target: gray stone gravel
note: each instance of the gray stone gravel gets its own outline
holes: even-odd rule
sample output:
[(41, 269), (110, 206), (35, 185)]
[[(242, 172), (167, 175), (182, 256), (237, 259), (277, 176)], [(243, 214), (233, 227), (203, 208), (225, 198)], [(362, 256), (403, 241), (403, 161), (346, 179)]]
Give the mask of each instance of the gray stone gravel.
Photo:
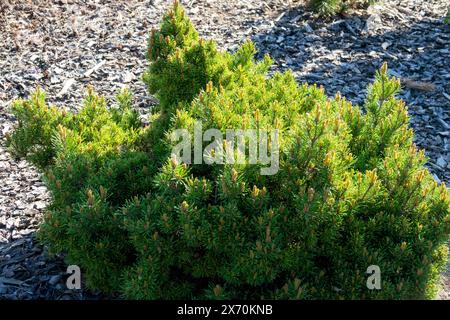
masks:
[[(303, 8), (303, 1), (261, 0), (181, 0), (202, 36), (215, 39), (223, 49), (233, 50), (246, 39), (254, 40), (261, 55), (269, 53), (276, 63), (271, 71), (292, 69), (299, 81), (323, 84), (330, 96), (339, 90), (353, 102), (360, 104), (363, 100), (366, 87), (383, 61), (387, 61), (392, 74), (401, 78), (404, 86), (401, 96), (407, 103), (416, 135), (415, 142), (425, 150), (430, 159), (428, 166), (438, 182), (450, 182), (450, 26), (442, 24), (449, 2), (445, 0), (385, 0), (365, 11), (355, 12), (326, 21), (319, 20)], [(158, 102), (147, 93), (140, 77), (146, 67), (145, 50), (149, 29), (157, 27), (163, 13), (171, 1), (123, 0), (1, 0), (0, 6), (0, 141), (12, 128), (15, 120), (7, 113), (7, 107), (14, 98), (27, 96), (37, 85), (47, 90), (49, 103), (74, 109), (78, 109), (88, 83), (110, 100), (119, 88), (127, 86), (134, 92), (136, 104), (143, 113)], [(112, 298), (87, 290), (66, 290), (65, 283), (67, 266), (62, 256), (48, 257), (47, 249), (36, 242), (35, 233), (49, 199), (49, 195), (36, 170), (25, 161), (12, 158), (1, 143), (0, 148), (0, 299), (95, 299)], [(436, 298), (450, 299), (450, 264), (442, 277), (443, 289)]]

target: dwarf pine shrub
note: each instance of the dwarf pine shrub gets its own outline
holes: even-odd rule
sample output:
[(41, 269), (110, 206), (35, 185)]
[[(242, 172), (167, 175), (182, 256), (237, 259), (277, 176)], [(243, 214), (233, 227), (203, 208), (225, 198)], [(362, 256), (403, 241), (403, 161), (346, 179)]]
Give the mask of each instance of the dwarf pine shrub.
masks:
[(253, 44), (249, 42), (244, 44), (236, 53), (232, 54), (218, 51), (216, 43), (212, 40), (200, 39), (191, 22), (186, 16), (182, 6), (175, 1), (173, 8), (163, 17), (160, 30), (152, 30), (148, 44), (147, 57), (151, 64), (143, 76), (143, 81), (147, 84), (149, 91), (159, 99), (160, 103), (154, 111), (152, 127), (146, 133), (147, 138), (142, 139), (142, 144), (147, 146), (143, 148), (155, 157), (161, 166), (171, 151), (161, 138), (167, 130), (172, 116), (179, 104), (190, 103), (199, 92), (210, 82), (225, 88), (236, 86), (236, 77), (243, 73), (250, 75), (266, 74), (271, 62), (267, 55), (260, 63), (254, 63), (254, 56), (256, 52)]
[(122, 205), (128, 197), (146, 194), (151, 182), (152, 171), (156, 170), (152, 161), (147, 155), (137, 151), (135, 145), (142, 130), (137, 112), (131, 109), (131, 95), (126, 89), (117, 95), (117, 107), (107, 109), (105, 99), (96, 94), (89, 88), (80, 112), (74, 113), (61, 111), (57, 108), (47, 106), (45, 102), (45, 93), (39, 89), (27, 100), (17, 100), (11, 108), (18, 121), (18, 125), (7, 141), (13, 153), (27, 158), (44, 172), (44, 179), (52, 195), (52, 201), (39, 233), (40, 238), (50, 244), (53, 252), (67, 252), (69, 262), (80, 265), (85, 269), (88, 282), (91, 286), (110, 291), (117, 288), (121, 269), (129, 257), (130, 248), (127, 233), (121, 231), (121, 221), (114, 216), (114, 210)]
[[(414, 146), (406, 106), (396, 95), (400, 89), (399, 80), (388, 77), (386, 64), (377, 72), (375, 81), (369, 88), (363, 110), (338, 94), (331, 99), (326, 96), (323, 88), (297, 83), (291, 72), (277, 73), (270, 79), (267, 74), (271, 59), (254, 62), (255, 47), (249, 41), (233, 54), (218, 51), (214, 42), (201, 40), (179, 3), (175, 3), (163, 20), (161, 30), (151, 32), (148, 54), (151, 64), (143, 79), (161, 101), (147, 128), (142, 128), (126, 94), (119, 96), (119, 108), (108, 109), (101, 97), (89, 91), (80, 113), (60, 113), (57, 108), (46, 107), (40, 90), (27, 101), (18, 101), (12, 108), (20, 123), (9, 141), (11, 149), (42, 167), (53, 199), (40, 230), (40, 236), (55, 252), (66, 252), (70, 261), (84, 269), (90, 287), (119, 292), (132, 299), (395, 299), (430, 298), (434, 295), (439, 274), (446, 260), (450, 215), (450, 197), (444, 184), (438, 186), (424, 165), (427, 158)], [(278, 145), (279, 150), (267, 155), (278, 161), (275, 174), (260, 174), (267, 165), (261, 157), (255, 162), (217, 161), (231, 141), (221, 141), (216, 135), (226, 136), (227, 129), (252, 130), (261, 138), (262, 132), (279, 132), (267, 139), (269, 147)], [(195, 145), (194, 128), (199, 122), (204, 130), (215, 129), (216, 136), (200, 144), (208, 161), (186, 163), (172, 154), (180, 142), (171, 134), (181, 129), (190, 134), (185, 140)], [(381, 271), (381, 289), (371, 290), (367, 286), (367, 269), (374, 266)], [(249, 153), (251, 140), (246, 136), (244, 150)], [(230, 157), (236, 160), (239, 154), (235, 152)], [(189, 148), (182, 155), (191, 155)], [(34, 126), (36, 118), (42, 125)]]
[(71, 126), (72, 122), (71, 115), (55, 107), (47, 107), (45, 103), (45, 93), (38, 88), (31, 96), (29, 100), (15, 100), (12, 106), (12, 112), (16, 117), (18, 121), (18, 125), (12, 135), (7, 137), (7, 143), (11, 146), (10, 150), (18, 157), (25, 157), (39, 167), (44, 169), (52, 161), (55, 155), (55, 151), (52, 145), (52, 140), (55, 130), (58, 125)]
[(353, 8), (365, 8), (372, 4), (376, 2), (376, 0), (310, 0), (307, 5), (320, 16), (329, 17)]

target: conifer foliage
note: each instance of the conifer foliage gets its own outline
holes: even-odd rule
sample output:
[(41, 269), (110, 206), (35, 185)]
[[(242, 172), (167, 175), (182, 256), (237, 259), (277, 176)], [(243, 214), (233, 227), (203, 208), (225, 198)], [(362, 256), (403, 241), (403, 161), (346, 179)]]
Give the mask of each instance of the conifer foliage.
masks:
[(377, 0), (309, 0), (308, 5), (312, 10), (316, 12), (319, 16), (326, 17), (332, 16), (345, 11), (349, 9), (360, 8), (367, 8), (371, 4), (375, 3)]
[[(321, 87), (297, 84), (291, 72), (277, 73), (272, 77), (267, 76), (270, 58), (255, 63), (255, 47), (249, 41), (232, 54), (219, 51), (214, 42), (201, 39), (177, 1), (164, 17), (160, 30), (152, 31), (148, 47), (149, 68), (143, 77), (150, 91), (160, 99), (160, 105), (152, 114), (150, 127), (143, 128), (131, 107), (129, 93), (123, 91), (118, 97), (118, 107), (107, 110), (104, 99), (89, 91), (83, 109), (78, 114), (66, 113), (45, 105), (43, 93), (39, 90), (27, 101), (18, 100), (12, 109), (20, 123), (9, 140), (11, 150), (39, 165), (54, 198), (40, 230), (40, 238), (56, 252), (66, 252), (71, 263), (79, 265), (86, 273), (89, 287), (120, 293), (130, 299), (228, 299), (401, 299), (433, 297), (440, 271), (446, 260), (450, 220), (450, 197), (445, 185), (438, 186), (424, 166), (425, 154), (414, 146), (406, 106), (396, 96), (401, 87), (399, 81), (388, 76), (386, 64), (377, 73), (375, 82), (369, 87), (363, 111), (339, 95), (329, 99)], [(177, 129), (191, 129), (198, 120), (205, 129), (262, 129), (279, 131), (279, 171), (273, 175), (260, 175), (260, 164), (185, 164), (169, 156), (174, 143), (169, 134)], [(381, 272), (381, 290), (370, 290), (366, 285), (368, 266), (377, 265)]]

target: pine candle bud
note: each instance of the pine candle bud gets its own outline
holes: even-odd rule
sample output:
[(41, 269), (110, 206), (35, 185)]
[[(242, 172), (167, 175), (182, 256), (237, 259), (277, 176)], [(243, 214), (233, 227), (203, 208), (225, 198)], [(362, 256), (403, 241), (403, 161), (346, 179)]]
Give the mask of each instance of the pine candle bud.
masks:
[[(394, 151), (393, 157), (395, 162), (397, 162), (399, 158), (399, 155), (397, 151)], [(398, 148), (397, 144), (396, 147), (397, 148)]]
[(313, 188), (309, 188), (308, 191), (308, 201), (310, 202), (314, 199), (315, 191)]
[(212, 81), (209, 81), (206, 86), (206, 91), (207, 93), (211, 93), (213, 90), (213, 85)]
[(87, 192), (88, 201), (88, 205), (91, 206), (95, 205), (94, 204), (94, 199), (93, 194), (91, 189), (90, 188)]
[(294, 286), (295, 290), (298, 290), (300, 286), (301, 282), (300, 279), (296, 278), (294, 280)]
[(336, 119), (335, 117), (334, 126), (334, 133), (337, 134), (340, 128), (341, 124), (341, 120), (337, 117)]
[(59, 135), (63, 141), (64, 140), (65, 140), (67, 135), (67, 131), (66, 128), (61, 125), (58, 125), (58, 131)]
[(323, 200), (326, 204), (327, 203), (330, 196), (330, 192), (329, 189), (326, 189), (323, 194)]
[(106, 189), (102, 186), (100, 186), (99, 190), (100, 192), (100, 196), (102, 200), (105, 200), (106, 198)]
[(342, 101), (341, 100), (341, 95), (340, 91), (337, 91), (335, 95), (335, 100), (338, 102)]
[(221, 181), (222, 191), (224, 194), (227, 194), (228, 190), (224, 177), (221, 177)]
[(386, 62), (385, 61), (380, 69), (380, 73), (383, 75), (386, 75), (387, 73), (388, 66)]
[(222, 292), (222, 288), (218, 285), (216, 285), (213, 290), (214, 294), (216, 297), (220, 296)]
[(334, 157), (334, 152), (331, 152), (331, 151), (327, 153), (324, 160), (324, 165), (327, 167), (329, 167), (332, 162), (332, 161)]
[(178, 166), (178, 162), (175, 156), (171, 158), (171, 163), (172, 169), (174, 169)]
[(315, 110), (314, 115), (314, 120), (316, 124), (318, 124), (321, 118), (321, 114), (322, 114), (321, 110), (318, 106)]
[(279, 119), (277, 118), (275, 118), (274, 123), (274, 127), (275, 129), (279, 129), (281, 128)]
[(260, 119), (260, 113), (259, 109), (257, 109), (254, 114), (254, 116), (256, 123), (259, 123)]
[(234, 183), (236, 183), (238, 175), (238, 172), (233, 168), (231, 172), (231, 181)]
[(328, 99), (328, 101), (326, 101), (325, 106), (325, 113), (328, 114), (330, 113), (331, 107), (331, 103)]
[(252, 191), (252, 193), (251, 194), (254, 199), (258, 197), (260, 191), (256, 185), (254, 185)]
[(244, 116), (242, 120), (243, 124), (243, 127), (246, 128), (248, 127), (249, 123), (250, 122), (248, 117), (246, 116)]
[(449, 197), (447, 189), (445, 182), (442, 182), (441, 186), (440, 187), (440, 197), (439, 197), (441, 202), (446, 202), (446, 201), (448, 198)]
[(363, 176), (363, 175), (360, 171), (359, 173), (358, 171), (357, 176), (358, 185), (361, 185), (362, 184)]
[(183, 212), (187, 212), (187, 211), (189, 207), (188, 203), (185, 201), (183, 201), (181, 205), (181, 208)]
[(370, 183), (373, 184), (375, 183), (377, 179), (377, 175), (375, 170), (371, 170), (373, 171), (369, 171), (367, 172), (367, 176), (368, 178)]
[(263, 187), (260, 193), (261, 193), (262, 198), (263, 197), (267, 194), (267, 191), (266, 187)]
[(401, 251), (402, 251), (406, 250), (407, 246), (407, 243), (406, 242), (402, 242), (402, 243), (400, 247)]
[(321, 93), (325, 93), (325, 89), (323, 85), (322, 84), (319, 86), (319, 90)]

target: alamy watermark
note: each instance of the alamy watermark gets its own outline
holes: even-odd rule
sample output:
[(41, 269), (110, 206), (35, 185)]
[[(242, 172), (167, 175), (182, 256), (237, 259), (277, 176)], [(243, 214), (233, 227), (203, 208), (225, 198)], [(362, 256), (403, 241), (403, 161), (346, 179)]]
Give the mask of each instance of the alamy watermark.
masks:
[[(174, 157), (180, 162), (188, 164), (249, 164), (254, 165), (259, 164), (267, 167), (261, 168), (261, 175), (273, 175), (277, 173), (279, 169), (279, 131), (276, 129), (270, 131), (262, 129), (226, 129), (225, 138), (222, 132), (217, 129), (207, 129), (204, 133), (201, 121), (196, 121), (194, 125), (193, 140), (191, 133), (186, 129), (177, 129), (172, 132), (171, 139), (174, 143), (181, 141), (172, 148), (172, 157)], [(203, 147), (203, 142), (212, 142), (204, 148)], [(248, 158), (246, 154), (248, 150)]]
[[(379, 265), (370, 265), (367, 269), (365, 273), (369, 275), (366, 282), (366, 285), (369, 290), (381, 290), (381, 271)], [(71, 290), (77, 290), (81, 289), (81, 271), (79, 266), (75, 265), (69, 265), (67, 269), (66, 273), (71, 275), (66, 279), (66, 287)]]
[(79, 266), (75, 265), (69, 265), (67, 269), (66, 273), (70, 274), (66, 281), (66, 287), (69, 289), (73, 290), (73, 289), (77, 290), (81, 289), (81, 271)]
[(370, 275), (367, 279), (366, 284), (367, 288), (371, 290), (375, 290), (373, 289), (380, 290), (381, 288), (381, 271), (379, 266), (377, 265), (370, 265), (367, 269), (366, 273)]

